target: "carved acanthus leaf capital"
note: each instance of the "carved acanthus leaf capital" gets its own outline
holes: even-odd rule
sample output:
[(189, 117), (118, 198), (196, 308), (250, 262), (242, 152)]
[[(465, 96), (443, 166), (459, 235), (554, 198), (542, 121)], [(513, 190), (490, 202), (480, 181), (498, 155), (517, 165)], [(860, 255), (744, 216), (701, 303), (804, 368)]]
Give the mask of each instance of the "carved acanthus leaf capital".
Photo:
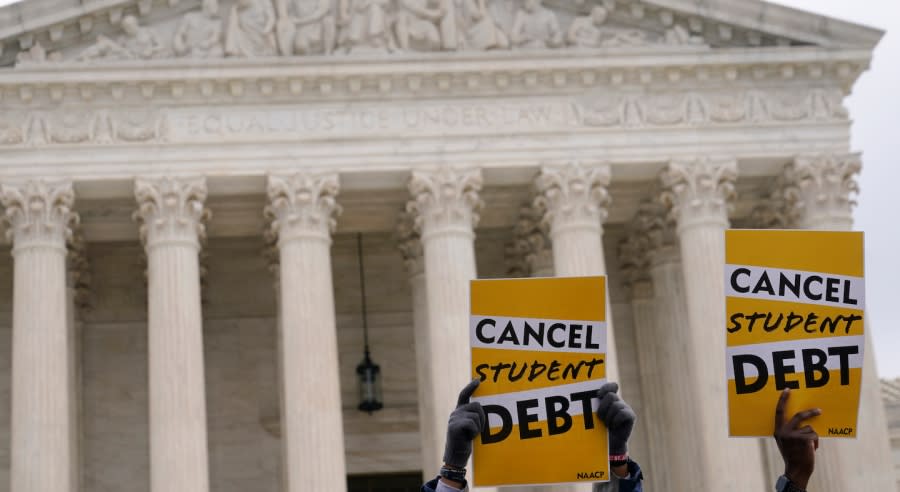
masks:
[(626, 235), (620, 242), (617, 250), (622, 276), (622, 285), (635, 296), (637, 287), (650, 281), (649, 272), (649, 249), (647, 236), (642, 232), (637, 224), (632, 224), (627, 230)]
[(543, 215), (543, 221), (553, 233), (569, 227), (585, 227), (600, 228), (607, 217), (610, 200), (608, 189), (611, 177), (610, 167), (606, 164), (584, 164), (575, 161), (560, 165), (544, 165), (535, 181), (538, 194), (533, 204)]
[(72, 228), (79, 220), (78, 216), (72, 209), (74, 202), (74, 191), (71, 181), (62, 181), (31, 180), (18, 184), (0, 184), (0, 200), (5, 208), (3, 219), (7, 226), (6, 234), (8, 239), (13, 242), (14, 251), (30, 247), (51, 247), (65, 251), (65, 242), (71, 238)]
[(329, 241), (336, 226), (336, 218), (343, 210), (336, 200), (340, 188), (338, 175), (334, 173), (300, 172), (288, 175), (269, 175), (267, 190), (269, 202), (264, 211), (266, 216), (271, 222), (270, 233), (278, 239), (280, 245), (289, 240), (303, 238), (315, 238)]
[(798, 218), (801, 225), (810, 228), (835, 229), (852, 227), (852, 208), (855, 204), (855, 196), (859, 190), (856, 178), (861, 169), (861, 160), (858, 154), (837, 155), (833, 154), (799, 156), (785, 168), (786, 196), (789, 204)]
[(412, 276), (419, 274), (424, 272), (424, 252), (420, 234), (415, 226), (415, 217), (411, 214), (407, 212), (402, 212), (398, 218), (395, 232), (398, 248), (402, 256), (408, 272)]
[(750, 227), (758, 229), (783, 229), (793, 227), (796, 221), (796, 189), (787, 185), (784, 174), (776, 177), (766, 185), (766, 191), (750, 212), (749, 221)]
[(483, 204), (479, 196), (483, 181), (481, 171), (474, 168), (455, 168), (447, 166), (442, 166), (434, 169), (413, 171), (408, 187), (412, 197), (407, 204), (407, 211), (415, 216), (415, 226), (424, 239), (429, 235), (434, 233), (452, 231), (471, 235), (479, 220), (479, 211)]
[(520, 268), (528, 275), (551, 276), (553, 271), (553, 260), (551, 243), (546, 226), (543, 222), (541, 212), (529, 203), (521, 207), (518, 218), (513, 228), (514, 241), (507, 253), (507, 257), (520, 257), (522, 264)]
[(90, 271), (90, 266), (87, 255), (87, 245), (81, 230), (81, 226), (74, 226), (71, 238), (68, 242), (68, 258), (67, 256), (68, 285), (74, 292), (74, 304), (79, 313), (82, 314), (90, 310), (92, 306), (90, 294), (92, 279)]
[(211, 218), (211, 213), (204, 206), (207, 195), (206, 179), (202, 177), (167, 177), (139, 178), (135, 180), (135, 195), (139, 209), (133, 214), (133, 218), (140, 222), (140, 237), (147, 250), (162, 243), (182, 243), (199, 249), (206, 236), (205, 223)]
[(722, 227), (728, 227), (728, 215), (732, 201), (735, 197), (735, 183), (737, 176), (737, 164), (734, 159), (702, 157), (693, 159), (672, 161), (660, 177), (665, 190), (661, 196), (661, 200), (670, 210), (677, 221), (679, 231), (698, 225), (713, 224)]

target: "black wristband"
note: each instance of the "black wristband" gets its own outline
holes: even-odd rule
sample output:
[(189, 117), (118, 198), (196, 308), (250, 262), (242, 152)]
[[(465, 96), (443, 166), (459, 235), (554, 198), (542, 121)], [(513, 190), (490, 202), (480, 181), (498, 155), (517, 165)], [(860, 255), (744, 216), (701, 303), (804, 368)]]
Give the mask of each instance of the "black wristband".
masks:
[(466, 487), (467, 483), (465, 476), (467, 471), (464, 468), (460, 469), (443, 466), (440, 470), (439, 476), (443, 478), (462, 484), (464, 489)]

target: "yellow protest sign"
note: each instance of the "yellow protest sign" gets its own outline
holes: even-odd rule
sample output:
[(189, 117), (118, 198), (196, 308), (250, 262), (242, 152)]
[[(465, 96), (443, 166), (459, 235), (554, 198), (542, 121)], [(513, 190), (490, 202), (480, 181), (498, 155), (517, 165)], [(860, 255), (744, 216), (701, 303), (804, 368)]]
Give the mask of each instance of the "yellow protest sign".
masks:
[(726, 367), (728, 383), (729, 428), (731, 436), (771, 436), (774, 428), (774, 407), (783, 388), (792, 388), (786, 415), (810, 408), (821, 408), (823, 414), (808, 421), (820, 437), (855, 437), (864, 352), (864, 315), (865, 299), (862, 233), (783, 230), (727, 230), (726, 235), (725, 298), (726, 310)]
[(475, 439), (473, 481), (476, 486), (521, 485), (607, 481), (609, 473), (607, 431), (595, 414), (599, 401), (595, 394), (606, 378), (606, 304), (605, 277), (476, 280), (471, 283), (470, 335), (472, 356), (472, 375), (482, 381), (472, 400), (482, 402), (489, 422), (480, 438)]

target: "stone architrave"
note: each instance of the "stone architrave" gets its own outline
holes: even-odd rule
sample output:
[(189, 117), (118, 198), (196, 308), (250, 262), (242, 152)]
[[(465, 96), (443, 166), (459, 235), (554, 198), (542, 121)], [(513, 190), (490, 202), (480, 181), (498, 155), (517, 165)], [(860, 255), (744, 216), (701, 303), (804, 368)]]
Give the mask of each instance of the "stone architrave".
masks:
[(406, 267), (412, 296), (412, 308), (415, 352), (416, 356), (418, 408), (423, 478), (429, 481), (437, 475), (441, 462), (442, 456), (436, 454), (444, 435), (435, 435), (435, 426), (425, 424), (433, 420), (441, 420), (434, 413), (434, 401), (433, 388), (430, 384), (432, 368), (428, 324), (428, 307), (427, 288), (422, 241), (419, 233), (415, 226), (415, 219), (411, 214), (403, 212), (397, 222), (396, 233), (398, 245)]
[[(430, 427), (434, 441), (431, 456), (442, 458), (448, 416), (455, 407), (459, 390), (468, 383), (470, 374), (468, 325), (469, 319), (469, 281), (476, 278), (474, 242), (474, 229), (479, 219), (478, 211), (482, 205), (479, 195), (482, 184), (481, 173), (479, 169), (442, 167), (413, 171), (408, 187), (411, 195), (407, 209), (415, 218), (415, 225), (422, 243), (426, 277), (428, 344), (428, 357), (431, 365), (430, 380), (421, 382), (431, 387), (432, 412), (421, 425)], [(425, 469), (441, 465), (425, 463)]]
[[(834, 439), (821, 442), (816, 457), (816, 469), (809, 483), (809, 490), (828, 492), (841, 492), (851, 490), (892, 490), (896, 483), (887, 428), (887, 421), (881, 395), (869, 323), (866, 323), (866, 342), (856, 439)], [(856, 177), (862, 167), (859, 155), (816, 155), (798, 156), (785, 170), (785, 176), (799, 226), (806, 229), (848, 231), (853, 226), (852, 209), (855, 204), (854, 197), (858, 190)]]
[(71, 378), (72, 339), (67, 315), (66, 264), (66, 240), (71, 234), (71, 224), (78, 219), (72, 210), (74, 199), (72, 183), (37, 180), (15, 185), (0, 185), (0, 200), (5, 208), (6, 233), (13, 244), (14, 270), (12, 373), (11, 451), (10, 492), (78, 491), (74, 449), (75, 429), (73, 420), (75, 400)]
[(150, 456), (151, 492), (207, 492), (209, 488), (204, 356), (200, 284), (199, 255), (209, 213), (204, 207), (207, 191), (205, 177), (153, 177), (135, 179), (135, 192), (138, 208), (133, 217), (141, 223), (140, 235), (146, 251), (148, 266), (148, 317)]
[(269, 201), (265, 213), (271, 220), (271, 233), (277, 237), (280, 262), (280, 321), (281, 407), (284, 489), (288, 492), (346, 491), (346, 472), (336, 326), (330, 248), (337, 215), (341, 210), (336, 200), (340, 185), (337, 174), (329, 173), (299, 172), (294, 174), (269, 176), (267, 188)]
[[(765, 477), (759, 444), (754, 440), (728, 439), (726, 407), (712, 402), (725, 402), (727, 395), (724, 357), (716, 348), (725, 346), (724, 333), (725, 320), (724, 301), (724, 232), (729, 226), (728, 214), (737, 175), (737, 162), (733, 159), (700, 157), (693, 159), (672, 161), (663, 172), (661, 178), (665, 189), (663, 200), (670, 209), (677, 223), (677, 232), (681, 250), (688, 324), (682, 335), (689, 341), (685, 347), (689, 356), (688, 380), (682, 383), (683, 397), (693, 404), (692, 411), (701, 423), (696, 430), (701, 436), (700, 447), (695, 454), (700, 469), (695, 468), (696, 480), (713, 490), (758, 491), (770, 486), (770, 478)], [(733, 463), (742, 463), (736, 468)]]
[[(610, 181), (610, 167), (605, 164), (583, 164), (576, 161), (565, 164), (543, 166), (535, 182), (538, 195), (535, 199), (535, 207), (543, 212), (543, 222), (549, 229), (554, 259), (553, 263), (555, 274), (562, 277), (600, 275), (607, 275), (603, 244), (603, 224), (607, 217), (610, 200), (607, 187)], [(607, 308), (608, 344), (606, 377), (613, 381), (618, 381), (618, 369), (615, 347), (615, 340), (611, 310)]]

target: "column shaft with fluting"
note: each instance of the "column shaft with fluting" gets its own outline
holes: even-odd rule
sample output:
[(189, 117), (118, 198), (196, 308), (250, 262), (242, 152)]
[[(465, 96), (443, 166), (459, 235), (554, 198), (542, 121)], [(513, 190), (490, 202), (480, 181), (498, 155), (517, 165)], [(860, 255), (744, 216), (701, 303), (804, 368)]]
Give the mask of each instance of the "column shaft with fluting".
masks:
[(423, 479), (431, 480), (438, 474), (442, 456), (435, 454), (443, 435), (434, 435), (435, 427), (425, 423), (436, 419), (433, 406), (434, 402), (431, 371), (432, 370), (428, 326), (427, 290), (422, 243), (414, 224), (414, 217), (407, 213), (403, 213), (397, 222), (397, 233), (398, 245), (406, 266), (411, 294), (415, 353), (416, 359), (417, 389), (420, 441)]
[(697, 458), (694, 469), (698, 481), (711, 490), (758, 492), (771, 485), (771, 477), (764, 477), (764, 468), (759, 443), (752, 439), (729, 439), (726, 405), (727, 391), (725, 374), (725, 358), (722, 351), (725, 346), (724, 273), (724, 232), (729, 226), (728, 213), (729, 201), (733, 196), (737, 170), (736, 161), (729, 159), (698, 158), (670, 163), (661, 176), (666, 190), (664, 196), (677, 221), (677, 231), (682, 257), (688, 324), (683, 330), (683, 335), (688, 342), (685, 347), (689, 356), (687, 378), (682, 382), (683, 398), (692, 405), (691, 409), (699, 423), (698, 428), (700, 449), (691, 450)]
[[(419, 231), (423, 248), (427, 313), (427, 358), (431, 367), (427, 372), (428, 380), (418, 383), (428, 385), (426, 395), (430, 400), (431, 413), (423, 416), (422, 427), (429, 426), (428, 432), (433, 437), (432, 450), (422, 454), (442, 459), (448, 417), (455, 406), (459, 390), (469, 382), (471, 373), (468, 329), (469, 323), (469, 282), (476, 278), (474, 243), (474, 228), (478, 220), (478, 210), (481, 204), (478, 195), (482, 182), (480, 170), (439, 167), (414, 171), (409, 183), (411, 198), (406, 208), (415, 216), (415, 228)], [(426, 471), (441, 465), (424, 463)]]
[(74, 402), (70, 376), (72, 351), (67, 312), (66, 267), (66, 240), (75, 217), (71, 210), (74, 200), (72, 184), (68, 182), (29, 181), (18, 185), (3, 185), (0, 189), (0, 200), (5, 208), (5, 220), (9, 227), (7, 233), (13, 244), (12, 254), (14, 259), (13, 300), (12, 383), (10, 490), (14, 492), (71, 492), (77, 490), (74, 469), (73, 441), (76, 437), (72, 419)]
[(209, 485), (203, 332), (200, 291), (199, 252), (205, 233), (204, 222), (208, 215), (204, 207), (207, 192), (204, 178), (164, 178), (136, 179), (135, 193), (139, 208), (134, 216), (141, 221), (141, 237), (145, 246), (148, 264), (148, 326), (150, 457), (151, 492), (204, 492), (209, 490)]
[[(807, 489), (819, 492), (842, 492), (852, 490), (892, 490), (896, 485), (886, 418), (875, 360), (870, 324), (866, 323), (865, 350), (856, 439), (823, 439), (817, 452), (815, 470)], [(799, 226), (804, 229), (847, 231), (852, 229), (853, 196), (857, 191), (856, 177), (862, 166), (858, 155), (811, 155), (799, 157), (786, 168), (785, 175), (791, 193), (796, 199), (792, 216), (797, 217)]]
[(277, 236), (280, 261), (280, 307), (281, 422), (285, 492), (346, 491), (346, 472), (335, 313), (331, 261), (331, 236), (340, 208), (335, 199), (339, 189), (337, 174), (304, 172), (289, 175), (269, 176), (267, 214), (271, 220), (271, 232)]

